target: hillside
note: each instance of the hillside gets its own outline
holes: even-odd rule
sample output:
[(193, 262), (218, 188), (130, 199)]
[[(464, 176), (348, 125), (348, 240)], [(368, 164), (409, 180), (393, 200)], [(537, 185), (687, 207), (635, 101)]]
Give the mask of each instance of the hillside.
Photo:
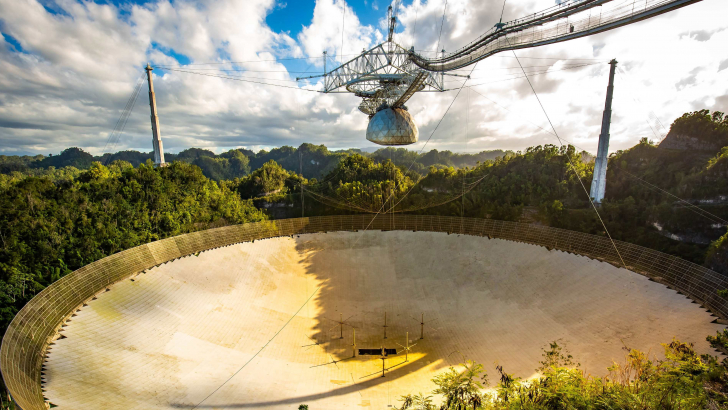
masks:
[[(217, 181), (242, 177), (261, 167), (270, 160), (274, 160), (286, 170), (294, 172), (302, 171), (304, 177), (309, 178), (321, 177), (331, 171), (341, 159), (349, 155), (358, 154), (371, 158), (378, 163), (391, 159), (399, 166), (409, 166), (414, 160), (413, 171), (426, 174), (429, 166), (443, 167), (472, 167), (482, 162), (506, 155), (511, 151), (498, 150), (484, 151), (474, 154), (463, 154), (435, 150), (422, 154), (402, 148), (383, 148), (369, 154), (358, 149), (331, 151), (324, 146), (305, 143), (297, 148), (288, 146), (255, 152), (241, 148), (217, 154), (209, 150), (198, 148), (190, 148), (178, 153), (165, 153), (166, 162), (181, 161), (197, 165), (206, 177)], [(154, 158), (152, 152), (125, 151), (94, 156), (79, 148), (73, 147), (65, 150), (58, 155), (14, 156), (0, 155), (0, 173), (7, 174), (18, 172), (25, 174), (33, 174), (51, 168), (72, 167), (81, 170), (87, 170), (94, 161), (107, 165), (117, 161), (127, 162), (136, 167)]]
[(701, 110), (690, 113), (687, 113), (674, 121), (668, 134), (659, 146), (664, 149), (715, 152), (723, 147), (728, 145), (728, 117), (725, 117), (723, 113), (717, 112), (710, 113), (709, 110)]
[[(368, 154), (355, 150), (331, 152), (326, 147), (304, 144), (298, 148), (284, 147), (256, 153), (240, 149), (218, 155), (201, 149), (188, 149), (176, 155), (168, 167), (154, 168), (144, 153), (121, 152), (107, 165), (79, 149), (69, 149), (57, 156), (0, 157), (5, 174), (0, 174), (0, 318), (3, 327), (26, 301), (60, 276), (107, 255), (157, 239), (201, 229), (264, 219), (349, 213), (404, 212), (414, 214), (455, 215), (526, 221), (601, 235), (607, 235), (584, 193), (591, 183), (593, 164), (591, 157), (570, 147), (536, 146), (521, 152), (486, 151), (476, 155), (434, 151), (421, 155), (402, 149), (384, 149)], [(599, 212), (613, 238), (671, 253), (728, 275), (728, 236), (725, 223), (728, 218), (728, 146), (716, 152), (667, 150), (644, 140), (632, 148), (610, 155), (606, 199)], [(675, 123), (691, 131), (690, 121), (704, 122), (705, 115), (690, 115)], [(720, 128), (725, 122), (720, 114), (707, 117)], [(298, 174), (299, 156), (304, 158), (303, 175)], [(302, 188), (306, 193), (303, 211), (301, 194)]]

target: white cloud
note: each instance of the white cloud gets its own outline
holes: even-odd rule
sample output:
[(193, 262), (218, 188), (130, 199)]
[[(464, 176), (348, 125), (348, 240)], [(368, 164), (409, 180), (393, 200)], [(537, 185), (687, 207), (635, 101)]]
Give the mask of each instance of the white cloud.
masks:
[[(111, 5), (67, 0), (57, 2), (64, 14), (52, 14), (36, 1), (0, 0), (0, 30), (16, 38), (26, 52), (21, 54), (0, 37), (0, 153), (54, 152), (75, 145), (96, 153), (102, 149), (146, 61), (175, 66), (170, 50), (188, 57), (194, 63), (229, 60), (242, 62), (236, 67), (265, 72), (245, 74), (260, 81), (296, 87), (284, 64), (272, 60), (283, 57), (319, 57), (324, 49), (332, 56), (341, 53), (342, 11), (345, 6), (344, 54), (355, 54), (383, 40), (383, 28), (362, 24), (352, 8), (342, 0), (317, 0), (312, 19), (296, 38), (270, 30), (264, 19), (276, 6), (274, 0), (164, 1), (124, 6), (123, 11)], [(622, 71), (616, 81), (611, 150), (629, 147), (644, 136), (655, 138), (646, 120), (648, 111), (653, 111), (665, 126), (684, 112), (702, 108), (728, 110), (728, 62), (724, 49), (728, 36), (724, 19), (728, 4), (720, 0), (705, 0), (680, 10), (596, 36), (519, 52), (527, 71), (564, 70), (531, 78), (560, 136), (594, 152), (604, 103), (608, 67), (605, 63), (563, 71), (576, 62), (540, 58), (618, 59)], [(359, 100), (353, 95), (316, 93), (169, 71), (155, 79), (165, 149), (176, 151), (192, 146), (220, 149), (239, 146), (266, 147), (309, 142), (336, 147), (371, 147), (364, 137), (367, 117), (356, 110)], [(469, 84), (482, 84), (462, 93), (426, 148), (476, 151), (496, 148), (517, 149), (557, 141), (528, 122), (548, 128), (548, 124), (526, 81), (515, 78), (521, 71), (511, 53), (502, 53), (479, 63)], [(499, 20), (502, 0), (449, 0), (440, 38), (444, 0), (416, 1), (400, 11), (401, 29), (394, 39), (409, 49), (414, 37), (417, 50), (455, 49), (471, 41)], [(443, 93), (419, 93), (407, 103), (420, 127), (422, 140), (426, 140), (454, 98), (455, 91)], [(146, 96), (143, 90), (118, 148), (151, 149)], [(553, 5), (553, 0), (515, 0), (506, 3), (504, 21)], [(463, 79), (448, 77), (449, 85), (456, 87)], [(501, 109), (485, 96), (511, 110)], [(320, 83), (308, 87), (320, 89)]]
[[(648, 112), (653, 111), (665, 127), (684, 112), (703, 108), (727, 110), (728, 75), (720, 70), (726, 60), (723, 46), (728, 38), (728, 25), (721, 17), (728, 9), (728, 3), (717, 0), (707, 0), (656, 18), (591, 37), (518, 52), (524, 66), (554, 66), (531, 69), (537, 71), (561, 69), (565, 64), (574, 65), (579, 61), (556, 62), (538, 59), (553, 57), (603, 59), (603, 64), (531, 77), (532, 81), (559, 135), (591, 151), (596, 151), (608, 75), (607, 61), (614, 57), (619, 61), (620, 73), (616, 80), (611, 136), (611, 150), (623, 149), (635, 144), (642, 137), (656, 138), (648, 124)], [(487, 83), (474, 89), (511, 110), (506, 111), (482, 97), (471, 93), (470, 139), (466, 145), (464, 116), (448, 115), (441, 128), (427, 147), (476, 150), (487, 148), (522, 149), (533, 144), (558, 143), (555, 138), (525, 121), (551, 129), (526, 80), (499, 81), (508, 77), (505, 73), (520, 74), (520, 69), (511, 52), (491, 57), (479, 63), (470, 84)], [(441, 44), (449, 51), (462, 46), (499, 20), (501, 2), (466, 2), (448, 1)], [(434, 51), (437, 43), (445, 0), (422, 2), (416, 1), (402, 11), (401, 18), (407, 29), (397, 38), (407, 47), (411, 46), (416, 17), (416, 48)], [(431, 105), (433, 98), (417, 95), (408, 104), (417, 119), (424, 137), (444, 111), (443, 104)], [(504, 21), (526, 14), (525, 10), (538, 10), (551, 6), (550, 0), (507, 2)], [(497, 113), (476, 121), (478, 133), (474, 134), (472, 109), (479, 103), (482, 111)], [(458, 100), (453, 107), (454, 111), (466, 110), (464, 102)], [(427, 115), (418, 106), (427, 106)]]
[(363, 26), (351, 7), (343, 0), (317, 0), (311, 24), (303, 28), (297, 39), (308, 56), (319, 56), (325, 51), (338, 62), (347, 61), (357, 55), (364, 49), (368, 49), (382, 41), (382, 34), (372, 26)]

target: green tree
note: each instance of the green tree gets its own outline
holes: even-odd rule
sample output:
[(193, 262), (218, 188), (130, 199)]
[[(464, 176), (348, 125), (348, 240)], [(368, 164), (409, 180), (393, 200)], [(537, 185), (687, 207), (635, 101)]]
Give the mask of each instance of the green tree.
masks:
[(440, 409), (447, 410), (478, 410), (484, 402), (480, 392), (483, 386), (476, 378), (481, 377), (487, 381), (487, 376), (484, 372), (482, 365), (467, 361), (459, 365), (464, 369), (459, 372), (451, 367), (444, 373), (434, 377), (433, 381), (437, 386), (433, 393), (444, 396), (444, 402)]
[(205, 177), (199, 167), (182, 162), (173, 162), (168, 167), (156, 168), (149, 162), (136, 168), (123, 161), (115, 161), (107, 167), (98, 162), (91, 163), (87, 170), (70, 177), (57, 178), (56, 174), (0, 178), (0, 324), (3, 332), (17, 311), (35, 294), (62, 276), (89, 263), (122, 250), (163, 238), (212, 227), (263, 220), (266, 216), (249, 201), (243, 199), (225, 184), (219, 184)]

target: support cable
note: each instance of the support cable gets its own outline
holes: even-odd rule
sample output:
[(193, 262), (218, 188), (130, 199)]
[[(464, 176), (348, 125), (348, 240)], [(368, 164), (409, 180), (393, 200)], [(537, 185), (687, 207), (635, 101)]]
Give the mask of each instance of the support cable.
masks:
[(418, 3), (413, 2), (413, 6), (415, 9), (415, 18), (413, 31), (412, 38), (412, 49), (414, 49), (416, 44), (416, 36), (415, 38), (417, 24), (418, 14), (418, 9), (416, 5)]
[[(223, 70), (218, 70), (212, 73), (206, 73), (201, 70), (197, 69), (192, 69), (193, 71), (186, 69), (168, 69), (166, 70), (174, 71), (183, 72), (202, 75), (215, 76), (220, 76), (232, 79), (253, 80), (263, 80), (281, 82), (294, 83), (298, 83), (298, 81), (294, 80), (278, 78), (264, 77), (250, 76), (246, 76), (244, 71), (240, 73), (243, 75), (235, 75), (227, 73)], [(208, 71), (213, 71), (211, 70), (205, 70)]]
[(240, 72), (263, 73), (308, 73), (309, 71), (308, 67), (309, 67), (314, 63), (309, 63), (306, 70), (302, 71), (292, 70), (254, 70), (235, 68), (222, 68), (218, 67), (208, 68), (180, 67), (176, 67), (156, 66), (154, 67), (162, 70), (172, 68), (181, 69), (197, 71), (207, 71), (230, 72)]
[(343, 51), (344, 43), (345, 21), (346, 4), (346, 0), (341, 0), (342, 4), (342, 36), (340, 53), (341, 55), (340, 59), (342, 64), (344, 63), (344, 55)]
[[(632, 178), (644, 183), (648, 188), (659, 191), (672, 197), (688, 206), (691, 211), (715, 223), (717, 221), (721, 222), (726, 226), (728, 226), (728, 221), (702, 208), (659, 187), (620, 167), (612, 168), (610, 169), (617, 169)], [(470, 87), (467, 88), (504, 110), (510, 112), (514, 112), (506, 107), (474, 89)], [(524, 118), (520, 118), (521, 120), (530, 124), (544, 132), (556, 136), (558, 135), (547, 129)], [(561, 137), (561, 140), (583, 151), (587, 151), (587, 150)], [(716, 220), (711, 219), (716, 217)]]
[(115, 149), (125, 128), (127, 123), (134, 108), (139, 95), (143, 87), (144, 81), (142, 80), (139, 84), (133, 97), (132, 104), (127, 112), (116, 137), (113, 143), (112, 151)]
[[(643, 179), (638, 176), (631, 173), (620, 167), (611, 167), (612, 170), (616, 169), (645, 184), (648, 188), (659, 191), (672, 197), (685, 204), (695, 213), (713, 222), (717, 222), (710, 217), (716, 218), (719, 221), (728, 226), (728, 222), (720, 217), (693, 204), (688, 201), (677, 196)], [(486, 99), (492, 103), (509, 112), (513, 112), (506, 107), (491, 99), (477, 91), (471, 88), (472, 91)], [(530, 124), (546, 133), (556, 136), (553, 132), (546, 129), (528, 120), (521, 118), (521, 120)], [(587, 151), (587, 150), (561, 137), (561, 140), (583, 151)], [(709, 217), (703, 214), (711, 215)], [(696, 211), (692, 209), (698, 209)]]
[[(590, 64), (576, 65), (570, 66), (558, 69), (539, 71), (533, 71), (526, 74), (533, 77), (533, 76), (568, 70), (582, 68), (602, 63), (588, 63)], [(525, 75), (516, 75), (513, 73), (505, 73), (505, 75), (515, 75), (514, 77), (505, 78), (497, 80), (480, 83), (471, 85), (465, 88), (470, 88), (479, 86), (525, 78)], [(453, 79), (445, 80), (446, 83), (459, 83), (464, 80), (454, 78)], [(470, 78), (470, 80), (476, 80), (487, 77), (476, 77), (474, 78)], [(444, 91), (452, 91), (457, 89), (457, 87), (443, 90)]]
[[(659, 140), (658, 142), (660, 142), (665, 138), (668, 131), (661, 121), (659, 117), (656, 113), (648, 108), (648, 107), (632, 94), (630, 92), (630, 96), (637, 105), (641, 105), (643, 109), (647, 112), (647, 116), (646, 121), (655, 135)], [(617, 66), (617, 73), (620, 77), (621, 80), (625, 81), (630, 82), (627, 78), (626, 72), (621, 69), (621, 67)], [(653, 117), (656, 124), (654, 128), (658, 128), (656, 132), (649, 120)], [(659, 128), (663, 129), (661, 132)]]
[[(177, 68), (181, 67), (203, 65), (213, 65), (236, 64), (252, 63), (265, 62), (276, 62), (281, 61), (300, 60), (317, 59), (321, 57), (289, 57), (287, 58), (273, 59), (259, 60), (237, 61), (220, 61), (216, 62), (196, 63), (192, 63), (181, 66), (161, 65), (155, 66), (162, 68), (177, 67)], [(357, 56), (361, 54), (351, 54), (345, 56)]]
[[(447, 114), (460, 94), (464, 86), (467, 81), (467, 79), (460, 88), (450, 104), (441, 118), (418, 153), (419, 156), (432, 138), (432, 137), (439, 127)], [(363, 231), (366, 232), (369, 228), (375, 219), (378, 214), (383, 210), (385, 201), (382, 206), (376, 213), (375, 215), (367, 225)], [(397, 205), (409, 194), (416, 184), (415, 184), (406, 192), (402, 199), (395, 204), (395, 206)], [(409, 172), (416, 161), (416, 159), (414, 159), (405, 173)], [(361, 236), (359, 236), (353, 246), (357, 244)], [(473, 66), (473, 70), (477, 66), (477, 62)]]
[(502, 19), (504, 14), (504, 11), (507, 0), (504, 0), (502, 8), (502, 10), (500, 18), (499, 23), (502, 23)]
[[(192, 71), (207, 71), (230, 72), (268, 73), (306, 73), (310, 72), (309, 67), (315, 63), (311, 62), (304, 71), (294, 70), (255, 70), (240, 68), (205, 67), (204, 68), (200, 68), (189, 66), (177, 66), (155, 65), (154, 67), (164, 70), (165, 69), (182, 69)], [(475, 71), (493, 71), (511, 69), (519, 69), (519, 67), (500, 67), (502, 68), (479, 69)], [(599, 63), (608, 62), (608, 60), (575, 60), (573, 61), (579, 61), (571, 64), (584, 64), (588, 61), (595, 61)], [(552, 67), (553, 64), (549, 65), (527, 66), (524, 68), (547, 67)], [(462, 71), (468, 71), (467, 67), (466, 69), (459, 69), (450, 71), (450, 73), (456, 73)], [(502, 58), (505, 56), (493, 56), (489, 58)], [(552, 60), (559, 61), (563, 59), (553, 58)]]
[[(692, 211), (695, 213), (709, 220), (714, 223), (721, 222), (724, 226), (728, 226), (728, 221), (693, 204), (688, 201), (681, 198), (631, 173), (619, 167), (616, 168), (625, 173), (631, 177), (636, 179), (642, 182), (652, 188), (670, 196), (687, 205), (688, 205), (689, 209), (695, 208), (701, 212)], [(705, 215), (706, 214), (718, 220), (717, 221), (712, 219)]]
[[(628, 268), (608, 230), (597, 208), (589, 194), (570, 157), (567, 149), (566, 155), (572, 170), (577, 177), (588, 199), (599, 219), (606, 233), (622, 263), (624, 268)], [(526, 74), (524, 69), (523, 71), (525, 76), (538, 102), (552, 129), (554, 134), (559, 142), (560, 145), (563, 149), (563, 143), (556, 130), (536, 91), (527, 75)], [(514, 50), (512, 51), (519, 65), (521, 64)], [(507, 37), (505, 37), (506, 41), (510, 44)]]
[(212, 392), (196, 405), (192, 409), (192, 410), (196, 409), (203, 403), (218, 391), (237, 375), (241, 371), (250, 363), (273, 341), (287, 326), (309, 302), (316, 294), (320, 289), (320, 287), (313, 292), (305, 302), (288, 320), (273, 336), (266, 344), (262, 347), (242, 366), (235, 372), (224, 382)]
[[(470, 99), (470, 89), (468, 89), (466, 97), (467, 97), (466, 114), (466, 141), (468, 141), (469, 135), (469, 121)], [(465, 190), (465, 172), (462, 168), (461, 170), (463, 174), (462, 187), (461, 215), (462, 219), (465, 215), (464, 212)], [(463, 230), (462, 225), (463, 223), (461, 219), (461, 233)]]
[[(554, 72), (563, 71), (567, 70), (580, 68), (598, 64), (601, 63), (588, 63), (590, 64), (576, 65), (567, 67), (559, 69), (542, 71), (509, 78), (481, 83), (468, 86), (467, 88), (477, 87), (478, 86), (519, 79), (522, 78), (527, 78), (528, 74), (532, 76), (546, 74)], [(442, 91), (453, 91), (459, 88), (451, 88)], [(452, 81), (457, 81), (456, 79)]]
[(443, 29), (444, 25), (444, 21), (447, 7), (448, 1), (449, 0), (446, 0), (445, 3), (442, 17), (440, 33), (439, 33), (437, 45), (435, 51), (436, 55), (437, 54), (439, 47), (440, 42)]
[[(260, 60), (236, 61), (223, 61), (199, 63), (193, 63), (182, 65), (155, 65), (155, 68), (165, 69), (178, 68), (193, 69), (192, 66), (219, 65), (225, 65), (230, 64), (234, 65), (238, 64), (275, 62), (297, 60), (304, 60), (317, 59), (321, 57), (300, 57), (296, 58), (292, 57), (290, 58)], [(533, 57), (521, 56), (520, 59), (556, 60), (569, 61), (602, 61), (601, 59), (585, 58), (570, 58), (548, 57)], [(514, 58), (511, 56), (505, 56), (495, 55), (488, 58)], [(417, 52), (424, 53), (431, 53), (431, 50), (416, 50)], [(355, 57), (361, 55), (361, 53), (357, 54), (344, 55), (350, 57)], [(461, 71), (465, 69), (457, 69)]]
[[(573, 63), (566, 63), (571, 64), (563, 67), (560, 69), (575, 67), (580, 67), (586, 65), (595, 64), (608, 63), (608, 60), (602, 60), (594, 62), (584, 62), (584, 61)], [(478, 69), (474, 71), (476, 72), (509, 70), (519, 70), (520, 72), (520, 67), (516, 66), (509, 67), (489, 68)], [(543, 69), (545, 66), (547, 70), (548, 69), (554, 67), (554, 64), (550, 64), (546, 65), (538, 65), (524, 66), (524, 68), (539, 68)], [(454, 70), (444, 74), (453, 73), (457, 73), (464, 70)]]
[[(435, 127), (425, 143), (418, 153), (419, 156), (432, 138), (432, 137), (439, 127), (447, 114), (460, 94), (468, 80), (467, 77), (459, 89), (456, 95)], [(416, 185), (415, 183), (405, 194), (395, 205), (395, 206), (402, 202), (409, 194)], [(416, 161), (415, 159), (407, 170), (408, 173), (409, 171)], [(476, 62), (473, 66), (473, 71), (478, 63)]]
[[(108, 145), (112, 144), (111, 152), (115, 150), (125, 127), (132, 112), (139, 94), (143, 85), (145, 73), (143, 72), (138, 79), (130, 97), (127, 102), (114, 128), (110, 134), (102, 151), (102, 155), (106, 152)], [(104, 161), (104, 165), (107, 165), (111, 157), (111, 155)]]
[(132, 102), (135, 98), (143, 82), (143, 72), (136, 82), (131, 94), (126, 103), (111, 133), (110, 133), (106, 143), (103, 149), (105, 151), (108, 145), (112, 142), (116, 132), (120, 129), (124, 119), (132, 104)]
[(322, 93), (321, 91), (303, 88), (297, 87), (278, 84), (267, 83), (259, 81), (246, 80), (241, 78), (217, 75), (205, 73), (200, 73), (191, 71), (176, 69), (167, 68), (167, 70), (178, 72), (198, 75), (218, 78), (251, 83), (266, 85), (283, 88), (293, 89), (303, 91), (313, 92), (318, 93)]

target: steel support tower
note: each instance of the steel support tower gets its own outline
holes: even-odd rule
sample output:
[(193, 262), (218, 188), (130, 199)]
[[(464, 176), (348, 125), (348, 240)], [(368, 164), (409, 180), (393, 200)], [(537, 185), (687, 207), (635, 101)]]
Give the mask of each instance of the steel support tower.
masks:
[(604, 197), (605, 191), (610, 133), (611, 113), (614, 85), (614, 77), (617, 63), (616, 59), (610, 60), (610, 72), (605, 105), (605, 109), (603, 115), (601, 131), (599, 138), (599, 143), (594, 168), (592, 185), (591, 186), (590, 195), (595, 204), (600, 204)]
[(155, 166), (166, 166), (163, 150), (163, 145), (160, 132), (159, 120), (158, 119), (155, 94), (153, 87), (152, 73), (153, 68), (148, 64), (145, 69), (147, 74), (149, 93), (149, 98), (151, 114), (151, 123), (153, 138), (154, 160)]

